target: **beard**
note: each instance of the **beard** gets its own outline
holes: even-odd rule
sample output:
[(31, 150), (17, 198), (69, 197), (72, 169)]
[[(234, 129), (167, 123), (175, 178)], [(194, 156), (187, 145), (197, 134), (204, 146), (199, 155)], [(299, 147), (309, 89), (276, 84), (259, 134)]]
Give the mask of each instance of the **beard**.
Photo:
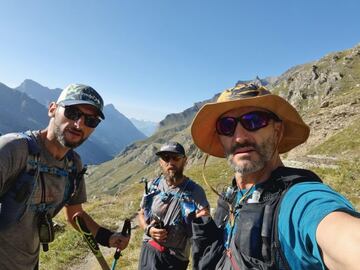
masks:
[[(229, 165), (233, 168), (235, 172), (241, 175), (247, 175), (259, 171), (264, 168), (267, 162), (270, 161), (273, 155), (274, 151), (275, 144), (274, 137), (270, 137), (259, 145), (254, 143), (246, 142), (241, 144), (237, 144), (232, 147), (230, 152), (227, 156), (227, 160)], [(237, 165), (234, 161), (234, 152), (240, 147), (249, 147), (249, 146), (254, 148), (254, 149), (258, 154), (258, 160), (251, 160), (251, 158), (243, 158), (240, 160), (245, 161)]]
[(182, 179), (183, 177), (183, 169), (185, 168), (176, 168), (175, 170), (171, 170), (163, 172), (163, 174), (166, 180), (171, 183), (176, 183)]
[(72, 149), (77, 147), (81, 145), (86, 139), (87, 138), (82, 137), (81, 140), (80, 140), (76, 142), (69, 142), (69, 141), (65, 139), (64, 132), (62, 132), (60, 126), (55, 124), (55, 126), (54, 133), (58, 142), (64, 147), (70, 148)]

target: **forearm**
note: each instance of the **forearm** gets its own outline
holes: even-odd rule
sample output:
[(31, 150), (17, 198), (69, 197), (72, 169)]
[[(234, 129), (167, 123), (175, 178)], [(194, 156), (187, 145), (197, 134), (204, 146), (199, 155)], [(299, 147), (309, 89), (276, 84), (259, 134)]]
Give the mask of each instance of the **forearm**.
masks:
[(319, 225), (316, 234), (318, 244), (322, 251), (324, 262), (329, 269), (339, 269), (344, 270), (349, 269), (357, 269), (359, 266), (360, 242), (360, 219), (343, 212), (333, 212), (324, 218)]
[(90, 231), (93, 236), (97, 236), (96, 235), (100, 227), (100, 225), (95, 222), (83, 209), (81, 205), (77, 205), (65, 206), (65, 215), (68, 222), (77, 230), (79, 230), (76, 224), (73, 219), (74, 215), (76, 214), (81, 216), (81, 217), (84, 221), (87, 227)]
[(144, 213), (144, 209), (140, 209), (140, 211), (138, 213), (138, 218), (139, 224), (142, 229), (145, 229), (148, 225), (145, 220)]

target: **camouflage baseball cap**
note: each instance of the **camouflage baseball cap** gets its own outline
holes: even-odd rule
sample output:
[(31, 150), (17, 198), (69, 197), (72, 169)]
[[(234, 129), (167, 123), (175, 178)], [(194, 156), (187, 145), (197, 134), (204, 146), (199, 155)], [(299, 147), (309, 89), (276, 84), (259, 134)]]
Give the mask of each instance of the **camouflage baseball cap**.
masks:
[(62, 91), (56, 103), (65, 106), (81, 104), (88, 104), (94, 106), (98, 111), (99, 116), (103, 119), (105, 119), (103, 112), (103, 99), (96, 90), (89, 86), (81, 84), (70, 84)]

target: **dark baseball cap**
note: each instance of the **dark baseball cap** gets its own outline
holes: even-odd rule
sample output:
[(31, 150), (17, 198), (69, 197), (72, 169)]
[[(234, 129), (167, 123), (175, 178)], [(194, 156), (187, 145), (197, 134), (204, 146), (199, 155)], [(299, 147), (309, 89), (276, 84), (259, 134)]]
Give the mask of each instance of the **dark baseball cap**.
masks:
[(81, 84), (70, 84), (62, 91), (56, 103), (62, 105), (66, 106), (82, 104), (88, 104), (94, 106), (97, 110), (99, 115), (102, 119), (106, 119), (103, 113), (103, 104), (104, 106), (103, 100), (99, 93), (93, 88), (89, 86)]
[(180, 144), (176, 142), (168, 142), (164, 144), (163, 144), (158, 152), (156, 152), (157, 157), (158, 156), (161, 156), (162, 154), (169, 153), (173, 153), (178, 155), (185, 156), (185, 152), (184, 147)]

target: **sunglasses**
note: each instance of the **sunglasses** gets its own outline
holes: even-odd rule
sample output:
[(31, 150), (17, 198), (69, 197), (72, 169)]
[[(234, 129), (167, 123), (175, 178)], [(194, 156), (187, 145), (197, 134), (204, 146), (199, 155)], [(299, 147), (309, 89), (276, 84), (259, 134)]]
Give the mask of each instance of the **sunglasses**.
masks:
[(174, 155), (168, 154), (164, 154), (159, 157), (163, 160), (163, 161), (168, 162), (171, 160), (175, 161), (176, 162), (177, 162), (183, 158), (181, 155)]
[(98, 116), (90, 115), (84, 113), (80, 110), (74, 106), (63, 106), (64, 108), (64, 116), (69, 119), (75, 121), (76, 121), (82, 117), (83, 115), (84, 117), (84, 123), (87, 127), (91, 128), (95, 128), (101, 121)]
[(242, 115), (239, 117), (235, 117), (227, 116), (219, 118), (216, 124), (216, 130), (219, 135), (233, 136), (237, 126), (237, 123), (240, 122), (243, 128), (247, 130), (252, 132), (260, 129), (266, 127), (269, 123), (271, 119), (272, 119), (278, 122), (281, 121), (276, 115), (270, 112), (260, 111), (254, 111)]

